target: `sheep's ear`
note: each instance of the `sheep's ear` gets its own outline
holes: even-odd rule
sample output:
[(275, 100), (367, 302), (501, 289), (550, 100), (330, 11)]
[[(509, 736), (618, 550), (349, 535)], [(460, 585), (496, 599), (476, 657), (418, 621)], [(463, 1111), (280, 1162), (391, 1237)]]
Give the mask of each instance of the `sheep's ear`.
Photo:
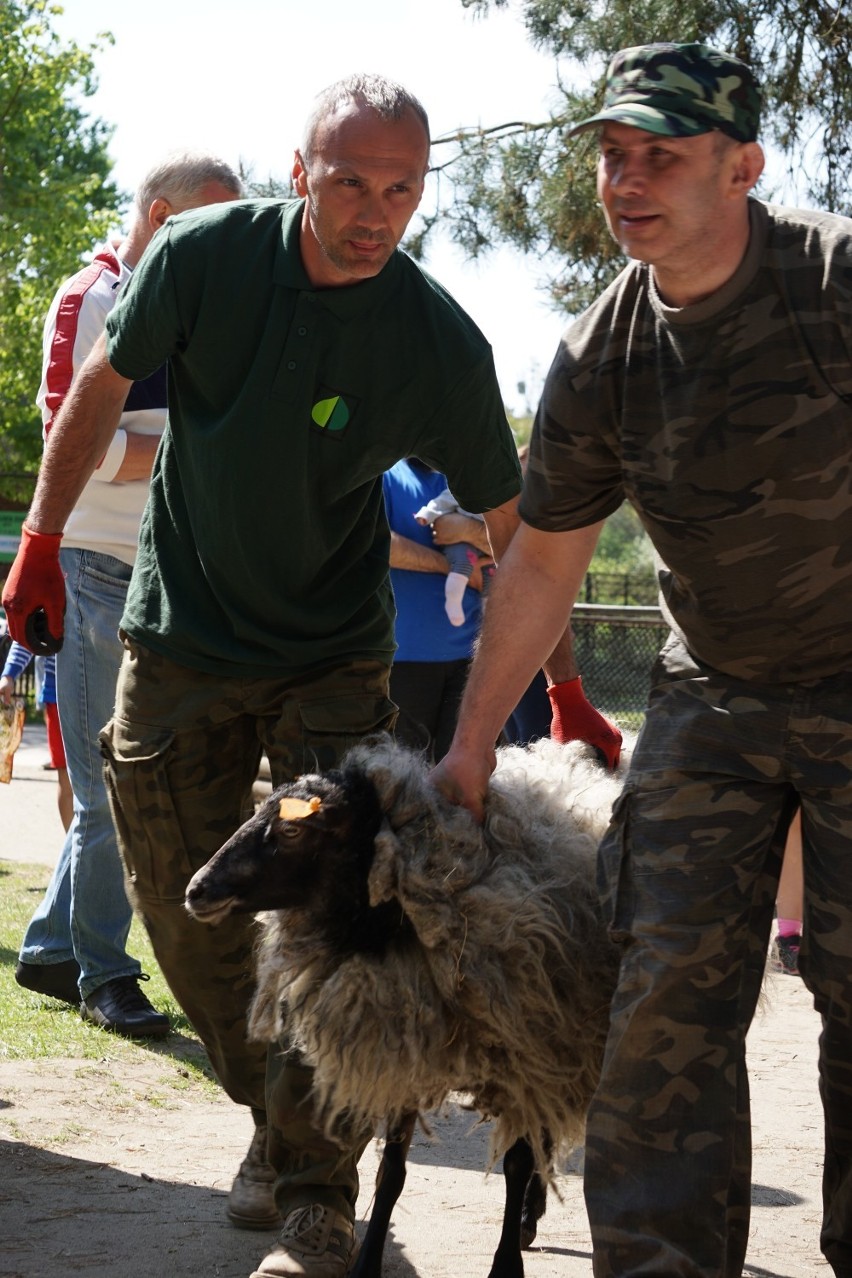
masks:
[(388, 821), (384, 818), (374, 841), (375, 854), (368, 878), (369, 904), (374, 907), (398, 896), (398, 840)]

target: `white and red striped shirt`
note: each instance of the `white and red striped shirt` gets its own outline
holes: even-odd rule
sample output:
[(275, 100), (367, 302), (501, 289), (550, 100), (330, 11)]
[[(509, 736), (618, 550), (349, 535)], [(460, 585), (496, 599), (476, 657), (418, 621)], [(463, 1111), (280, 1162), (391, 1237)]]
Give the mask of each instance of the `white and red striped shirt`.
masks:
[[(127, 433), (161, 435), (166, 421), (166, 372), (164, 367), (150, 377), (131, 386), (118, 429), (100, 463), (85, 488), (66, 525), (63, 545), (105, 553), (131, 564), (135, 561), (140, 520), (148, 495), (148, 481), (116, 482), (115, 478), (124, 459)], [(36, 400), (42, 414), (45, 439), (78, 371), (103, 331), (107, 314), (112, 309), (132, 271), (118, 255), (116, 244), (106, 244), (97, 250), (91, 263), (63, 283), (54, 298), (45, 321), (42, 380)]]

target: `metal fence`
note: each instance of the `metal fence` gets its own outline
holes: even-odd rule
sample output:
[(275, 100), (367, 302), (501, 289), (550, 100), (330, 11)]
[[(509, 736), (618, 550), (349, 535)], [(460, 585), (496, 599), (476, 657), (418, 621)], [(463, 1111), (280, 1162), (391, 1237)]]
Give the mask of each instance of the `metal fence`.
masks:
[(586, 574), (578, 599), (587, 604), (612, 604), (624, 606), (651, 606), (656, 604), (658, 596), (658, 584), (655, 574), (646, 572), (620, 573), (590, 571)]
[(577, 603), (572, 613), (575, 651), (586, 695), (592, 704), (615, 719), (623, 727), (639, 729), (646, 706), (653, 663), (669, 632), (658, 606), (625, 606)]

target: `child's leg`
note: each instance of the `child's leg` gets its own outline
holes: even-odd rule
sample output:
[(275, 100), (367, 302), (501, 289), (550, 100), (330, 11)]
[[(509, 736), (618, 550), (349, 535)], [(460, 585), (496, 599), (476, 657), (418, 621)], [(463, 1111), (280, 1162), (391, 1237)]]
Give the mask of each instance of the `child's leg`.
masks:
[(445, 610), (450, 621), (455, 627), (464, 624), (465, 617), (462, 602), (463, 596), (468, 584), (468, 577), (461, 573), (451, 571), (446, 578), (445, 589)]
[(462, 600), (474, 567), (468, 553), (470, 548), (467, 543), (455, 543), (442, 548), (448, 560), (450, 568), (445, 585), (445, 610), (452, 625), (461, 626), (465, 620)]
[(803, 911), (803, 877), (802, 854), (801, 813), (799, 809), (795, 815), (789, 828), (777, 893), (776, 906), (779, 932), (783, 935), (801, 934)]
[(801, 813), (798, 809), (791, 823), (788, 833), (776, 898), (777, 934), (771, 949), (771, 962), (774, 969), (790, 974), (798, 974), (798, 960), (801, 941), (803, 910), (803, 878)]

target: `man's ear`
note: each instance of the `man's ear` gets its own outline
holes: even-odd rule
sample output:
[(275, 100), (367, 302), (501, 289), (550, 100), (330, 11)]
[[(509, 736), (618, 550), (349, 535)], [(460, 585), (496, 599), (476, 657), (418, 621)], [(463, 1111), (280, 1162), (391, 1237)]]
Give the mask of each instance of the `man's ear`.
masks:
[(731, 194), (736, 195), (741, 195), (750, 191), (756, 186), (763, 171), (765, 162), (765, 157), (762, 147), (756, 142), (742, 143), (734, 152), (734, 162), (731, 177)]
[(176, 211), (167, 199), (161, 198), (157, 198), (151, 204), (148, 211), (148, 222), (152, 232), (159, 230), (167, 219)]
[(295, 150), (294, 159), (291, 174), (294, 188), (296, 192), (300, 197), (304, 197), (307, 193), (307, 174), (305, 165), (300, 150)]

